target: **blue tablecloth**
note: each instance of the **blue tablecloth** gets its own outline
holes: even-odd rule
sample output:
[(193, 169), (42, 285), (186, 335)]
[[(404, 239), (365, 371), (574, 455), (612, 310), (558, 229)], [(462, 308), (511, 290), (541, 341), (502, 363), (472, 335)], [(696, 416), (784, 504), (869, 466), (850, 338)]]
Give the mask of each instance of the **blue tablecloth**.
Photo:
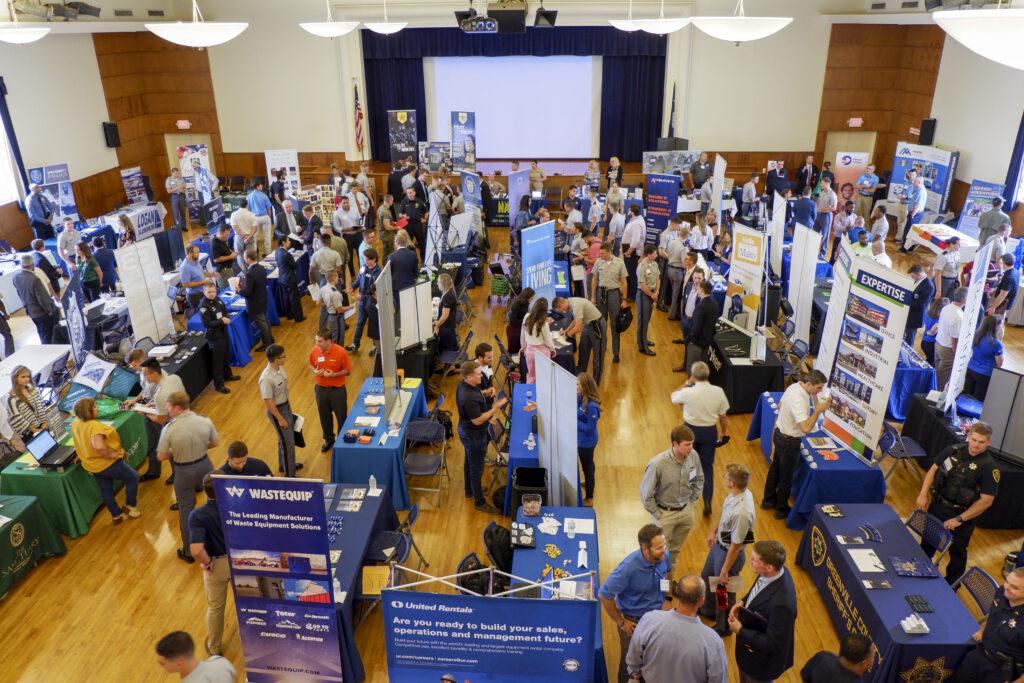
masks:
[(398, 519), (386, 489), (377, 497), (365, 497), (359, 511), (336, 511), (337, 502), (344, 488), (366, 488), (367, 484), (363, 483), (338, 483), (335, 498), (326, 500), (329, 515), (342, 515), (343, 528), (330, 546), (331, 550), (341, 550), (341, 556), (337, 564), (332, 565), (333, 575), (347, 595), (344, 602), (335, 604), (337, 609), (342, 668), (344, 681), (363, 681), (366, 675), (356, 644), (354, 632), (354, 608), (360, 588), (362, 568), (370, 540), (378, 531), (398, 529)]
[[(880, 503), (884, 500), (886, 489), (885, 477), (880, 468), (868, 466), (852, 453), (842, 448), (833, 449), (839, 456), (839, 460), (827, 461), (810, 446), (805, 438), (801, 443), (800, 459), (795, 470), (791, 492), (794, 503), (785, 524), (790, 528), (799, 530), (805, 527), (815, 505), (833, 503)], [(762, 451), (766, 460), (771, 462), (772, 444), (772, 433), (777, 415), (781, 392), (764, 392), (756, 405), (747, 436), (748, 441), (760, 437)], [(822, 430), (809, 433), (807, 437), (828, 437)], [(815, 468), (807, 461), (808, 455), (814, 458)]]
[[(93, 250), (92, 239), (98, 236), (103, 237), (105, 247), (116, 250), (118, 247), (116, 234), (113, 228), (108, 225), (102, 225), (91, 228), (87, 228), (81, 231), (83, 241)], [(57, 246), (58, 242), (57, 238), (44, 240), (46, 247), (54, 256), (58, 269), (60, 269), (66, 277), (70, 277), (67, 265), (60, 257)], [(56, 231), (57, 226), (54, 226)]]
[[(792, 262), (792, 256), (790, 251), (784, 251), (782, 257), (782, 272), (780, 275), (784, 296), (788, 296), (788, 286), (791, 272)], [(827, 261), (823, 261), (819, 259), (816, 264), (815, 279), (822, 278), (833, 278), (833, 268)]]
[[(890, 557), (895, 556), (927, 560), (917, 541), (890, 506), (845, 504), (840, 507), (845, 517), (832, 518), (815, 509), (801, 542), (796, 561), (812, 577), (840, 638), (855, 632), (868, 636), (878, 648), (878, 660), (864, 678), (871, 683), (922, 680), (944, 680), (949, 672), (955, 671), (966, 654), (975, 647), (971, 635), (979, 628), (968, 610), (943, 579), (904, 577), (894, 574)], [(921, 615), (931, 631), (925, 635), (907, 635), (898, 622), (913, 613), (903, 597), (910, 594), (923, 595), (936, 611)], [(860, 573), (846, 549), (872, 549), (886, 568), (885, 572)], [(857, 526), (871, 523), (882, 535), (882, 543), (868, 541), (862, 545), (844, 546), (838, 543), (836, 535), (863, 535)], [(866, 589), (862, 580), (887, 580), (892, 589)]]
[(901, 361), (897, 367), (888, 401), (886, 413), (887, 418), (901, 423), (905, 421), (911, 400), (912, 394), (926, 394), (936, 388), (935, 370), (931, 367), (923, 368), (907, 364)]
[(396, 509), (409, 509), (410, 503), (403, 462), (406, 428), (411, 418), (427, 416), (428, 409), (422, 380), (418, 378), (409, 378), (405, 380), (407, 390), (412, 392), (411, 403), (405, 414), (397, 437), (389, 437), (383, 446), (379, 444), (380, 435), (386, 430), (382, 407), (379, 416), (383, 419), (376, 429), (376, 435), (369, 444), (347, 443), (341, 438), (349, 429), (356, 429), (355, 419), (367, 415), (364, 399), (371, 391), (383, 392), (383, 378), (367, 378), (352, 404), (345, 423), (334, 443), (331, 465), (331, 482), (349, 481), (368, 482), (371, 474), (376, 478), (378, 487), (388, 490)]
[(565, 261), (558, 261), (554, 261), (553, 271), (555, 287), (555, 295), (565, 298), (570, 298), (570, 276), (568, 267)]
[[(571, 559), (570, 565), (562, 567), (560, 562), (556, 565), (573, 575), (589, 570), (599, 571), (599, 550), (595, 510), (588, 508), (579, 508), (544, 506), (541, 510), (541, 518), (533, 517), (524, 517), (520, 508), (516, 520), (525, 523), (536, 524), (545, 516), (551, 516), (562, 523), (554, 537), (538, 533), (536, 548), (514, 548), (511, 575), (524, 579), (540, 582), (545, 565), (555, 563), (543, 552), (545, 544), (552, 543), (563, 549), (562, 559)], [(600, 575), (596, 574), (594, 588), (595, 631), (594, 638), (595, 655), (593, 676), (591, 680), (595, 683), (607, 683), (608, 676), (603, 647), (601, 611), (600, 602), (597, 598), (596, 591), (600, 584)], [(595, 534), (581, 534), (577, 532), (574, 539), (569, 539), (565, 531), (565, 518), (588, 519), (594, 520)], [(588, 568), (580, 569), (575, 565), (579, 540), (587, 541)]]
[[(237, 310), (230, 308), (231, 302), (242, 300), (237, 295), (225, 289), (219, 294), (220, 298), (228, 303), (231, 321), (228, 327), (230, 346), (230, 358), (229, 362), (231, 366), (242, 367), (248, 364), (252, 359), (250, 351), (260, 340), (259, 332), (248, 313), (244, 310)], [(270, 324), (275, 326), (280, 324), (274, 291), (275, 287), (268, 282), (267, 288), (268, 298), (267, 316)], [(200, 314), (196, 313), (188, 322), (188, 329), (195, 331), (205, 331)]]

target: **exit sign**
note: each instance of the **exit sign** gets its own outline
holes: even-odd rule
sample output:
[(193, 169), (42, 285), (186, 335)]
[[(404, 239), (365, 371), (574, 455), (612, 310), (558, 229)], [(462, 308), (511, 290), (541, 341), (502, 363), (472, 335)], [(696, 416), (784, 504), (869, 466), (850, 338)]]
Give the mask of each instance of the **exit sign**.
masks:
[(920, 129), (916, 127), (909, 127), (909, 130), (910, 134), (915, 135), (920, 135)]
[(849, 127), (856, 128), (863, 126), (863, 118), (857, 117), (848, 119), (847, 123)]
[(189, 120), (184, 119), (176, 121), (176, 127), (180, 130), (185, 130), (190, 129), (192, 124)]

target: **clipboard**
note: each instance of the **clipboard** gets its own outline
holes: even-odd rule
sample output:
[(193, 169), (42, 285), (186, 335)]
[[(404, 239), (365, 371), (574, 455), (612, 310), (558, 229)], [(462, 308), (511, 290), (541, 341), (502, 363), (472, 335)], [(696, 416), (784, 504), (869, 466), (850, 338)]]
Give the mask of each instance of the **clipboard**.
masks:
[(737, 617), (743, 627), (764, 633), (767, 628), (768, 622), (766, 618), (760, 614), (750, 610), (745, 607), (741, 606), (737, 609)]

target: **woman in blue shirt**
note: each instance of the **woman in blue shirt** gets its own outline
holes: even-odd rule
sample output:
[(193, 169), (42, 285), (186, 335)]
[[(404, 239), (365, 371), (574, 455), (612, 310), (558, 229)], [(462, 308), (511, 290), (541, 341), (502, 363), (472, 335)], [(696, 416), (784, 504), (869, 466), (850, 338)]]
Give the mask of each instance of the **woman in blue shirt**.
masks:
[(923, 324), (924, 332), (922, 337), (921, 346), (923, 352), (928, 363), (933, 367), (935, 366), (935, 343), (938, 324), (938, 318), (943, 307), (949, 303), (949, 299), (944, 297), (931, 302), (923, 315)]
[(985, 315), (974, 337), (972, 347), (973, 353), (968, 365), (962, 393), (972, 396), (980, 401), (984, 401), (994, 366), (1002, 367), (1004, 350), (1000, 340), (1003, 328), (1001, 319), (991, 315)]
[(521, 256), (520, 234), (523, 229), (527, 228), (533, 217), (530, 213), (530, 203), (531, 199), (529, 194), (521, 197), (518, 210), (514, 217), (510, 240), (513, 248), (517, 254)]
[(578, 456), (582, 466), (584, 478), (584, 506), (592, 508), (595, 479), (594, 453), (598, 442), (598, 435), (597, 424), (600, 417), (600, 399), (596, 382), (589, 373), (583, 372), (578, 375), (577, 382), (578, 404), (577, 412), (578, 430)]

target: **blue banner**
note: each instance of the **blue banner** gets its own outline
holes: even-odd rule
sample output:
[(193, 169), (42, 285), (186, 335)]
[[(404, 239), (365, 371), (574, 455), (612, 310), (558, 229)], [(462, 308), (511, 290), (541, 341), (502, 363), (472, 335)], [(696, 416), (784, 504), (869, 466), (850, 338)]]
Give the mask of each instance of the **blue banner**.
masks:
[(951, 189), (959, 160), (960, 153), (948, 151), (934, 147), (917, 145), (899, 141), (894, 157), (894, 164), (888, 189), (887, 200), (894, 205), (899, 201), (899, 196), (909, 194), (910, 186), (907, 171), (914, 170), (924, 181), (924, 186), (927, 191), (926, 210), (930, 212), (942, 212), (947, 208)]
[(1002, 196), (1005, 186), (1004, 184), (991, 183), (974, 179), (971, 184), (956, 227), (958, 231), (963, 232), (973, 237), (977, 237), (979, 233), (978, 220), (982, 214), (992, 209), (992, 200)]
[(450, 127), (451, 155), (453, 170), (458, 171), (476, 171), (476, 145), (475, 112), (462, 112), (452, 111)]
[(322, 483), (308, 480), (216, 476), (214, 482), (228, 553), (240, 635), (243, 647), (248, 682), (269, 683), (284, 680), (320, 681), (342, 681), (342, 671), (338, 625), (333, 596), (327, 525)]
[(430, 594), (389, 590), (382, 591), (389, 683), (421, 683), (438, 680), (447, 673), (457, 680), (475, 683), (520, 683), (524, 681), (560, 681), (589, 682), (593, 680), (595, 618), (597, 613), (592, 601), (495, 598), (482, 596)]
[(546, 298), (550, 304), (555, 295), (554, 268), (554, 220), (523, 230), (521, 235), (522, 253), (522, 286), (534, 289), (536, 298)]
[(646, 194), (647, 208), (645, 216), (646, 222), (646, 243), (657, 245), (661, 234), (667, 227), (669, 221), (677, 212), (680, 177), (675, 175), (647, 174), (646, 179)]
[(482, 202), (481, 197), (480, 182), (480, 175), (471, 172), (461, 171), (461, 186), (465, 204), (467, 207), (471, 206), (480, 207)]
[(42, 194), (50, 201), (53, 207), (52, 225), (57, 229), (65, 217), (72, 217), (76, 222), (80, 219), (67, 164), (59, 164), (27, 169), (29, 182), (40, 185)]
[(508, 192), (509, 222), (511, 228), (515, 223), (515, 218), (519, 211), (522, 196), (530, 196), (529, 169), (510, 173), (508, 177)]

